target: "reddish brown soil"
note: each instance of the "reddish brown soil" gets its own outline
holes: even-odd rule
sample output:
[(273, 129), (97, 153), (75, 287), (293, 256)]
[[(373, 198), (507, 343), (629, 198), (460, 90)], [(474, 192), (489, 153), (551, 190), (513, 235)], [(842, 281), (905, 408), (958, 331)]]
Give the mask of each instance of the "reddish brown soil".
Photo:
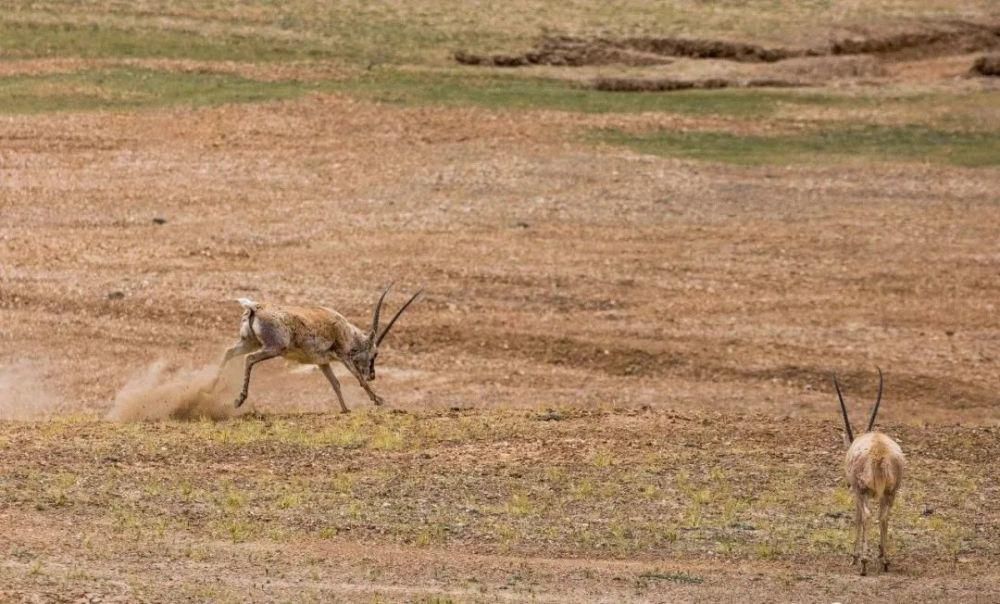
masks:
[[(852, 387), (870, 386), (875, 363), (886, 369), (890, 417), (971, 422), (996, 422), (997, 345), (994, 171), (907, 164), (744, 168), (695, 164), (567, 145), (562, 134), (575, 125), (614, 123), (609, 118), (546, 114), (493, 114), (479, 110), (400, 109), (316, 96), (305, 101), (212, 109), (12, 117), (3, 124), (2, 306), (6, 361), (34, 359), (54, 388), (79, 408), (101, 411), (128, 373), (159, 357), (191, 364), (209, 360), (234, 337), (240, 311), (232, 298), (328, 303), (363, 324), (380, 285), (395, 279), (401, 292), (425, 285), (428, 294), (401, 322), (382, 359), (388, 367), (408, 370), (379, 383), (396, 405), (439, 404), (679, 403), (824, 417), (829, 413), (828, 373), (839, 370)], [(326, 408), (329, 394), (320, 379), (282, 379), (282, 398), (300, 399), (307, 409)], [(255, 398), (264, 406), (275, 396), (263, 388)]]
[[(236, 337), (239, 297), (331, 305), (362, 325), (382, 284), (397, 280), (396, 298), (423, 285), (427, 296), (403, 318), (381, 352), (377, 391), (418, 426), (436, 426), (436, 410), (463, 409), (432, 435), (402, 451), (270, 443), (248, 419), (208, 427), (198, 424), (4, 423), (0, 429), (2, 598), (75, 601), (86, 590), (127, 600), (175, 586), (194, 599), (294, 599), (305, 590), (323, 597), (408, 599), (441, 595), (459, 600), (727, 600), (940, 599), (997, 599), (995, 433), (1000, 417), (1000, 264), (996, 170), (902, 163), (737, 167), (649, 157), (580, 140), (581, 129), (644, 119), (713, 124), (720, 118), (620, 117), (386, 106), (327, 95), (249, 106), (4, 117), (0, 132), (0, 364), (28, 363), (25, 388), (51, 392), (62, 412), (101, 416), (128, 377), (159, 358), (187, 367), (208, 364)], [(914, 466), (899, 573), (860, 580), (851, 573), (840, 545), (816, 549), (809, 532), (777, 543), (758, 531), (738, 539), (744, 549), (721, 557), (712, 525), (684, 533), (672, 488), (679, 467), (701, 481), (717, 464), (747, 498), (771, 494), (768, 471), (783, 477), (782, 502), (819, 505), (772, 517), (773, 526), (847, 532), (843, 505), (835, 500), (840, 448), (829, 374), (839, 374), (858, 417), (874, 394), (876, 364), (887, 374), (882, 424), (902, 438)], [(626, 514), (639, 494), (614, 491), (565, 509), (600, 525), (615, 510), (628, 530), (667, 518), (678, 527), (677, 549), (660, 541), (615, 555), (559, 535), (562, 508), (552, 508), (544, 525), (555, 537), (522, 524), (512, 545), (481, 537), (484, 525), (455, 539), (413, 532), (440, 499), (439, 515), (462, 509), (462, 499), (501, 507), (522, 489), (533, 490), (550, 467), (563, 466), (596, 484), (635, 464), (635, 451), (661, 473), (635, 519)], [(350, 515), (350, 499), (274, 519), (282, 489), (306, 486), (320, 492), (345, 462), (380, 476), (448, 477), (490, 487), (414, 482), (412, 514), (393, 524), (394, 482), (357, 490), (358, 514), (376, 519), (328, 539), (320, 535), (330, 514)], [(249, 402), (265, 416), (335, 409), (332, 393), (320, 376), (270, 361), (255, 375)], [(178, 499), (178, 476), (214, 495), (235, 487), (251, 499), (225, 519), (261, 530), (234, 545), (195, 504)], [(348, 426), (349, 418), (325, 415), (298, 420), (307, 436)], [(557, 413), (616, 410), (571, 422), (538, 420), (550, 407)], [(923, 504), (945, 510), (941, 527), (919, 525)], [(257, 502), (256, 478), (270, 477), (274, 498)], [(361, 390), (344, 380), (350, 407), (368, 406)], [(447, 436), (480, 419), (479, 430), (450, 444)], [(158, 521), (191, 512), (182, 529)], [(746, 446), (720, 463), (717, 451)], [(759, 461), (767, 471), (736, 471)]]

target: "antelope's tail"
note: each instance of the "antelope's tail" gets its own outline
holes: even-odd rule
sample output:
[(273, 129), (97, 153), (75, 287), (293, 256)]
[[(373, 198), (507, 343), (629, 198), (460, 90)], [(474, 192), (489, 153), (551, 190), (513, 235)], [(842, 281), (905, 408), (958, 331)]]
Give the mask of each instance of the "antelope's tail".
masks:
[(240, 337), (245, 340), (253, 338), (253, 330), (252, 326), (254, 317), (259, 307), (259, 304), (247, 298), (239, 298), (238, 301), (244, 310), (240, 325)]

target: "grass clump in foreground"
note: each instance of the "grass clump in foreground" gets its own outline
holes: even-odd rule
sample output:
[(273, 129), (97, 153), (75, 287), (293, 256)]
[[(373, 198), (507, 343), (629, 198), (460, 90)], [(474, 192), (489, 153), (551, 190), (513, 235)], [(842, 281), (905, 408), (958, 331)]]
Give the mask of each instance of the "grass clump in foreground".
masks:
[(741, 135), (725, 132), (690, 132), (664, 131), (634, 134), (616, 130), (604, 130), (597, 135), (597, 139), (608, 143), (627, 146), (641, 153), (747, 165), (781, 164), (858, 159), (888, 161), (928, 161), (971, 167), (1000, 165), (1000, 134), (991, 132), (964, 132), (940, 130), (922, 126), (879, 126), (867, 125), (838, 127), (785, 135), (764, 136), (758, 135)]
[(704, 582), (704, 579), (698, 576), (683, 572), (671, 572), (667, 573), (651, 572), (646, 572), (638, 575), (637, 582), (644, 586), (654, 581), (661, 580), (685, 584), (700, 584)]
[[(539, 422), (533, 413), (479, 410), (474, 412), (354, 413), (349, 416), (300, 416), (207, 422), (121, 425), (90, 421), (0, 425), (8, 467), (0, 502), (17, 514), (58, 525), (62, 518), (89, 526), (115, 526), (106, 538), (120, 543), (150, 537), (184, 543), (204, 534), (227, 543), (307, 541), (314, 538), (445, 547), (470, 546), (483, 551), (538, 556), (721, 556), (733, 560), (774, 560), (841, 556), (850, 549), (850, 506), (837, 486), (836, 451), (827, 459), (810, 452), (829, 443), (826, 424), (808, 425), (797, 434), (789, 459), (770, 457), (768, 443), (736, 447), (721, 454), (691, 447), (712, 436), (713, 425), (690, 422), (679, 432), (668, 414), (569, 416), (562, 422)], [(996, 474), (973, 457), (960, 455), (947, 463), (952, 473), (968, 476), (967, 484), (929, 491), (930, 479), (945, 467), (930, 460), (913, 468), (892, 525), (892, 549), (905, 555), (954, 559), (971, 551), (983, 556), (996, 555), (996, 540), (963, 527), (996, 519), (994, 513), (960, 505)], [(990, 434), (955, 427), (944, 436), (953, 441), (973, 440), (970, 452), (991, 445)], [(643, 578), (646, 583), (690, 581), (664, 573)], [(933, 493), (932, 507), (945, 511), (925, 517), (926, 493)], [(762, 424), (752, 424), (738, 434), (758, 434)], [(819, 495), (802, 498), (803, 489)]]

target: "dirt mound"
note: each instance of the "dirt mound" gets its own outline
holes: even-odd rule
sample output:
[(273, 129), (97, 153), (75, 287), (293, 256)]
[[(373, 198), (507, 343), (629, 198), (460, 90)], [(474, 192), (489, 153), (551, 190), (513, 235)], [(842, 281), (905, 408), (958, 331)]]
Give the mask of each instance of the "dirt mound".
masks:
[(970, 71), (973, 75), (992, 76), (1000, 76), (1000, 54), (985, 55), (976, 59)]
[(667, 78), (652, 79), (648, 78), (602, 77), (591, 81), (591, 87), (597, 90), (617, 92), (657, 92), (698, 89), (702, 90), (726, 88), (739, 88), (794, 87), (808, 86), (808, 83), (774, 78), (765, 78), (742, 80), (723, 78), (713, 78), (686, 80)]
[(670, 57), (726, 59), (741, 62), (773, 62), (792, 57), (807, 55), (810, 51), (779, 48), (766, 48), (756, 45), (718, 40), (690, 39), (671, 37), (638, 37), (622, 39), (598, 38), (586, 38), (570, 36), (546, 36), (541, 39), (534, 50), (522, 54), (510, 55), (505, 54), (481, 55), (458, 51), (453, 55), (456, 61), (463, 64), (514, 67), (533, 65), (582, 66), (618, 64), (637, 66), (661, 65), (670, 63)]
[(712, 39), (644, 36), (618, 39), (601, 37), (589, 38), (573, 36), (546, 36), (541, 38), (533, 50), (520, 54), (475, 54), (460, 50), (454, 53), (455, 60), (461, 64), (503, 67), (517, 67), (533, 65), (549, 65), (574, 67), (616, 64), (635, 66), (663, 65), (669, 63), (671, 58), (715, 59), (746, 63), (772, 63), (796, 58), (853, 55), (869, 55), (904, 54), (924, 57), (959, 52), (969, 52), (1000, 47), (1000, 25), (983, 25), (959, 21), (931, 23), (912, 30), (888, 34), (866, 33), (834, 40), (830, 44), (806, 48), (767, 47), (749, 43)]
[(983, 25), (957, 21), (953, 22), (928, 24), (923, 30), (901, 32), (887, 35), (864, 35), (852, 38), (845, 38), (832, 42), (827, 53), (831, 55), (890, 54), (898, 55), (902, 54), (922, 57), (956, 53), (964, 53), (993, 48), (1000, 46), (1000, 25)]
[(632, 49), (664, 56), (704, 59), (723, 59), (740, 62), (775, 62), (793, 57), (808, 56), (816, 52), (811, 50), (780, 48), (766, 48), (758, 45), (720, 40), (678, 38), (674, 37), (637, 37), (624, 40), (620, 43)]
[(468, 65), (482, 65), (502, 67), (518, 67), (532, 65), (548, 65), (577, 67), (584, 66), (617, 64), (635, 66), (667, 65), (670, 60), (655, 53), (645, 52), (611, 40), (567, 37), (544, 37), (533, 50), (522, 54), (512, 55), (502, 54), (478, 55), (462, 51), (455, 52), (454, 57), (457, 62)]

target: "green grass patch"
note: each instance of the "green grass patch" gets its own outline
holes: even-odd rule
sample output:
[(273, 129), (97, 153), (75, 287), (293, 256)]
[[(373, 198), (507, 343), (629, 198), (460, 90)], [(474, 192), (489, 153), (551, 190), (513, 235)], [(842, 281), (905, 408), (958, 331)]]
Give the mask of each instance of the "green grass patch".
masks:
[(783, 120), (796, 117), (798, 109), (812, 107), (834, 110), (829, 120), (843, 119), (839, 112), (860, 110), (899, 111), (916, 111), (929, 117), (937, 107), (957, 107), (945, 116), (934, 118), (957, 130), (981, 130), (982, 112), (991, 117), (996, 95), (988, 93), (969, 95), (922, 94), (902, 95), (858, 95), (786, 90), (742, 89), (692, 90), (637, 93), (610, 92), (591, 89), (583, 83), (494, 70), (490, 71), (474, 68), (439, 71), (409, 71), (391, 67), (372, 70), (352, 79), (329, 83), (332, 88), (368, 100), (401, 105), (472, 106), (498, 110), (549, 110), (579, 113), (662, 113), (701, 116), (723, 116), (738, 119), (768, 119)]
[(551, 110), (584, 113), (623, 113), (656, 112), (698, 115), (722, 115), (751, 118), (772, 115), (783, 103), (824, 104), (839, 102), (836, 98), (819, 95), (797, 95), (793, 93), (740, 90), (700, 90), (637, 94), (597, 91), (568, 81), (475, 71), (461, 72), (411, 72), (393, 69), (381, 69), (351, 80), (333, 84), (340, 90), (369, 100), (404, 105), (475, 106), (492, 109)]
[(746, 165), (805, 163), (821, 161), (871, 160), (882, 161), (923, 161), (973, 167), (1000, 165), (1000, 134), (991, 132), (963, 132), (939, 130), (921, 126), (874, 126), (870, 125), (811, 131), (795, 134), (768, 136), (735, 134), (724, 132), (688, 132), (664, 131), (636, 134), (615, 130), (602, 130), (596, 137), (603, 142), (627, 146), (641, 153)]
[(126, 68), (69, 73), (0, 78), (0, 113), (12, 114), (109, 109), (126, 109), (183, 104), (198, 106), (265, 101), (295, 97), (317, 89), (317, 85), (294, 81), (265, 82), (227, 74), (180, 72)]
[(256, 36), (228, 34), (210, 36), (193, 31), (147, 28), (127, 29), (108, 25), (60, 23), (56, 24), (24, 22), (0, 22), (0, 59), (20, 58), (67, 57), (92, 58), (159, 58), (209, 60), (259, 61), (300, 60), (333, 57), (333, 51), (318, 44), (296, 39), (279, 39)]

